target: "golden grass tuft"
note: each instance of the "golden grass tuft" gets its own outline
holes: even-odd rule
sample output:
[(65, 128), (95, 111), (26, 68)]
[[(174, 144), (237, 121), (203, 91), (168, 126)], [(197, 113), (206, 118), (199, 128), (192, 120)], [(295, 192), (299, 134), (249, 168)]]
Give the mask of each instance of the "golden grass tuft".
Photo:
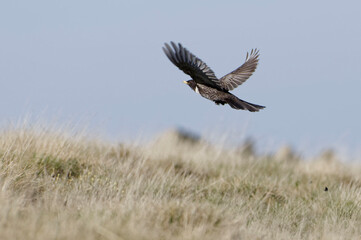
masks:
[(31, 128), (22, 127), (3, 130), (0, 135), (0, 239), (230, 239), (361, 239), (361, 169), (359, 165), (341, 163), (334, 154), (327, 152), (312, 160), (303, 159), (286, 146), (273, 155), (256, 155), (248, 142), (243, 148), (227, 149), (209, 144), (195, 136), (169, 131), (148, 144), (140, 145), (110, 143), (81, 135), (35, 127)]

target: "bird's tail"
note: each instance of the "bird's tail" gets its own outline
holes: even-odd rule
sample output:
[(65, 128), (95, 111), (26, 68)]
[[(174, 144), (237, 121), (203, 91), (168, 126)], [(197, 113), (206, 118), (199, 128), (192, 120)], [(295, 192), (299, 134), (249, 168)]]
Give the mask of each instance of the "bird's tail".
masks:
[(233, 95), (225, 100), (227, 101), (227, 102), (232, 108), (237, 109), (247, 110), (251, 112), (256, 112), (260, 110), (261, 109), (265, 108), (265, 106), (262, 106), (250, 103), (242, 100)]

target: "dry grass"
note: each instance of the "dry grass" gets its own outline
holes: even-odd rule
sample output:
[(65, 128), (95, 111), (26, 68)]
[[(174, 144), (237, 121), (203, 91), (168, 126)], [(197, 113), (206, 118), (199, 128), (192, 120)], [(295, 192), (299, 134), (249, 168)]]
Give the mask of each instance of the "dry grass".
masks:
[(342, 164), (330, 153), (310, 161), (304, 161), (287, 149), (282, 149), (278, 154), (267, 156), (256, 156), (247, 145), (244, 149), (226, 150), (170, 131), (148, 145), (136, 146), (108, 143), (63, 132), (24, 128), (3, 130), (0, 135), (0, 239), (226, 239), (361, 239), (361, 167)]

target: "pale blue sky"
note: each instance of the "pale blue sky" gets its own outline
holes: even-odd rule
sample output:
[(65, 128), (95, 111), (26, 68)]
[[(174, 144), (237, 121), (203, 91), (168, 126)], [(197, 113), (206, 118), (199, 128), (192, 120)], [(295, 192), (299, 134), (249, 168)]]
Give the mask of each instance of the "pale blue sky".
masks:
[[(60, 121), (83, 121), (89, 125), (91, 131), (102, 132), (109, 137), (122, 140), (141, 135), (150, 136), (172, 127), (181, 127), (215, 137), (227, 134), (232, 141), (240, 141), (247, 136), (252, 136), (259, 141), (259, 148), (265, 149), (285, 143), (289, 143), (300, 149), (321, 149), (327, 146), (342, 146), (357, 152), (361, 147), (361, 1), (227, 1), (114, 1), (52, 1), (39, 1), (1, 1), (0, 6), (0, 117), (2, 125), (30, 114), (35, 118), (39, 116), (46, 121), (56, 118)], [(243, 63), (247, 51), (256, 48), (260, 49), (260, 62), (256, 73), (244, 84), (232, 92), (239, 98), (268, 107), (259, 113), (233, 110), (228, 106), (218, 106), (194, 93), (181, 81), (190, 79), (169, 62), (161, 50), (163, 43), (171, 40), (181, 43), (210, 66), (219, 78)]]

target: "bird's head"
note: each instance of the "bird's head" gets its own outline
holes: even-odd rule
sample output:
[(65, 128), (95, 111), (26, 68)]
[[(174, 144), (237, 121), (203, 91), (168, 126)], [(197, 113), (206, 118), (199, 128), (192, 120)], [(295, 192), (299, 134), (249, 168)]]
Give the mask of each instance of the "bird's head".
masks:
[(193, 80), (190, 80), (186, 81), (182, 81), (189, 86), (189, 87), (195, 91), (196, 86), (196, 82)]

